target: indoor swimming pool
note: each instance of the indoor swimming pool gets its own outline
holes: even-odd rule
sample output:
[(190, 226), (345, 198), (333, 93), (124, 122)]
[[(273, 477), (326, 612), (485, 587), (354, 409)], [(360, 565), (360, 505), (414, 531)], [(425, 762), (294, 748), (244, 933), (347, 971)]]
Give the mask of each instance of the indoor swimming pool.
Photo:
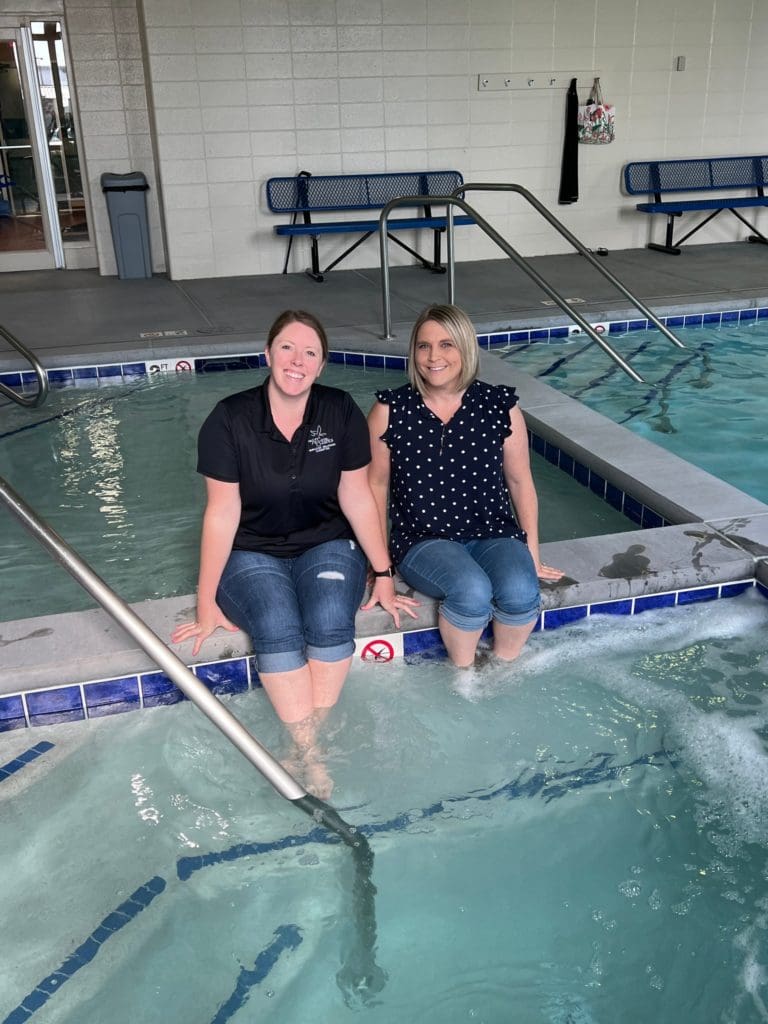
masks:
[(657, 331), (631, 331), (625, 334), (611, 332), (608, 341), (645, 378), (647, 385), (634, 384), (595, 344), (582, 336), (551, 344), (514, 345), (505, 350), (494, 350), (513, 365), (535, 376), (609, 418), (761, 500), (768, 503), (768, 393), (763, 383), (768, 347), (768, 324), (763, 320), (737, 326), (726, 323), (718, 327), (680, 327), (670, 317), (669, 326), (686, 346), (685, 350), (674, 349)]
[[(130, 602), (192, 593), (195, 587), (200, 523), (204, 498), (202, 481), (195, 471), (197, 434), (201, 423), (220, 398), (263, 381), (266, 370), (245, 370), (237, 372), (169, 375), (161, 378), (142, 376), (90, 388), (55, 388), (41, 409), (5, 408), (0, 436), (0, 472), (32, 508), (72, 545), (122, 598)], [(0, 565), (5, 583), (0, 596), (0, 621), (90, 608), (92, 601), (5, 511), (0, 549)], [(633, 522), (537, 455), (532, 456), (540, 501), (541, 536), (544, 541), (617, 533), (633, 529)], [(398, 386), (406, 380), (404, 372), (330, 365), (325, 369), (322, 382), (349, 390), (367, 414), (377, 388)]]
[[(312, 822), (276, 794), (189, 703), (142, 713), (12, 733), (3, 739), (7, 759), (36, 751), (0, 778), (2, 812), (0, 896), (8, 935), (0, 981), (0, 1019), (6, 1024), (132, 1024), (345, 1021), (504, 1024), (675, 1024), (698, 1021), (750, 1024), (768, 1019), (766, 945), (768, 926), (768, 662), (765, 648), (768, 602), (753, 590), (734, 599), (623, 619), (593, 618), (533, 639), (514, 669), (490, 666), (480, 674), (455, 672), (443, 661), (356, 666), (325, 728), (326, 765), (335, 782), (332, 804), (371, 839), (378, 929), (377, 961), (387, 982), (368, 998), (342, 989), (336, 979), (352, 944), (349, 850), (321, 840)], [(278, 757), (285, 753), (282, 731), (259, 691), (227, 698), (228, 705)]]

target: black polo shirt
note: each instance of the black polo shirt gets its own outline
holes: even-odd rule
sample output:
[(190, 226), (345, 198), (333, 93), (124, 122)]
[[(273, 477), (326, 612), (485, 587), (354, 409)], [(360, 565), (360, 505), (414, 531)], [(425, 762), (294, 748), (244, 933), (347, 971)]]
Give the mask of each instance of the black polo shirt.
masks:
[(198, 472), (215, 480), (239, 484), (242, 507), (241, 517), (234, 543), (236, 549), (254, 550), (280, 557), (294, 557), (319, 544), (336, 539), (353, 538), (353, 531), (340, 509), (337, 496), (341, 473), (362, 468), (370, 462), (370, 443), (366, 421), (360, 409), (346, 392), (317, 384), (312, 385), (303, 421), (290, 442), (277, 430), (271, 415), (266, 381), (260, 386), (230, 396), (218, 403), (201, 428), (198, 441)]

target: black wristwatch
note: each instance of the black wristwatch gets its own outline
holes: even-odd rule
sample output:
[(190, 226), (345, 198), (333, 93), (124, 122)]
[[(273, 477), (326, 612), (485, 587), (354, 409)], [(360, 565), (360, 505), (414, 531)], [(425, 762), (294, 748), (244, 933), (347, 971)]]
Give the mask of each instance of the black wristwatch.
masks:
[(393, 578), (395, 573), (394, 567), (391, 564), (386, 570), (378, 572), (372, 569), (372, 576), (376, 578), (380, 578), (385, 577)]

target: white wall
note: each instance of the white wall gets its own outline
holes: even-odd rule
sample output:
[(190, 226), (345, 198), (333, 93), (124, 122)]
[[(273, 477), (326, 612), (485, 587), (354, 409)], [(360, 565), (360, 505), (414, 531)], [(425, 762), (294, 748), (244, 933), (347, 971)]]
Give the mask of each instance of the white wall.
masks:
[[(457, 168), (470, 180), (518, 182), (533, 191), (588, 247), (639, 247), (650, 239), (651, 219), (634, 212), (634, 199), (621, 195), (620, 171), (630, 159), (751, 153), (765, 150), (768, 31), (768, 5), (756, 0), (610, 0), (143, 0), (138, 13), (132, 0), (102, 0), (77, 6), (67, 0), (65, 8), (94, 207), (100, 209), (98, 178), (102, 170), (144, 170), (161, 199), (167, 234), (167, 265), (172, 278), (271, 273), (281, 270), (286, 243), (272, 232), (277, 219), (266, 210), (262, 188), (267, 177), (280, 174)], [(580, 199), (573, 206), (557, 206), (566, 84), (553, 91), (478, 92), (480, 73), (552, 71), (556, 76), (599, 68), (606, 97), (617, 106), (617, 139), (610, 147), (580, 147)], [(568, 250), (562, 239), (516, 197), (498, 194), (472, 200), (525, 256)], [(457, 258), (478, 259), (499, 253), (475, 228), (457, 231)], [(734, 240), (745, 233), (732, 217), (723, 216), (693, 241)], [(103, 217), (97, 224), (102, 272), (115, 272)], [(377, 245), (370, 239), (345, 266), (377, 265)], [(152, 206), (152, 230), (157, 269), (163, 264), (158, 210)], [(344, 236), (328, 236), (322, 243), (327, 260), (348, 243)], [(306, 242), (294, 246), (293, 270), (307, 264)], [(149, 130), (155, 133), (158, 162), (155, 179)], [(674, 70), (677, 55), (686, 56), (686, 71)], [(582, 97), (591, 82), (578, 78)]]

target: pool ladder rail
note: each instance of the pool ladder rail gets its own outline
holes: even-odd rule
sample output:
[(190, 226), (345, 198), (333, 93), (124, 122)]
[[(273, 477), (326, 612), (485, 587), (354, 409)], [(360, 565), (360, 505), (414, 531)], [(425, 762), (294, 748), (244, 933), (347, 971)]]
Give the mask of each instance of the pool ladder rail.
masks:
[(372, 880), (374, 856), (367, 838), (362, 832), (347, 823), (332, 806), (308, 793), (181, 660), (51, 527), (46, 524), (9, 484), (0, 475), (0, 500), (31, 534), (138, 644), (170, 679), (252, 764), (281, 796), (308, 815), (312, 820), (338, 836), (351, 849), (354, 866), (352, 904), (356, 942), (347, 955), (336, 979), (348, 1002), (367, 1001), (385, 985), (387, 974), (376, 964), (376, 947), (375, 886)]
[(538, 284), (545, 293), (636, 383), (646, 383), (639, 373), (576, 311), (568, 305), (567, 300), (518, 253), (505, 238), (462, 197), (469, 190), (515, 192), (526, 200), (604, 277), (618, 290), (677, 347), (684, 348), (683, 344), (649, 308), (595, 258), (593, 254), (531, 193), (521, 185), (510, 183), (465, 183), (450, 195), (426, 197), (422, 196), (394, 198), (384, 208), (380, 216), (380, 255), (382, 275), (383, 340), (392, 340), (391, 301), (387, 227), (390, 212), (400, 205), (446, 205), (448, 278), (448, 302), (454, 304), (455, 294), (454, 208), (458, 207), (474, 219), (475, 223), (489, 236), (516, 265)]
[(38, 389), (35, 394), (26, 396), (18, 392), (0, 381), (0, 392), (18, 404), (30, 408), (39, 407), (45, 400), (49, 391), (49, 385), (47, 372), (42, 366), (36, 356), (6, 328), (0, 325), (0, 336), (6, 339), (10, 345), (24, 357), (31, 365), (38, 382)]

